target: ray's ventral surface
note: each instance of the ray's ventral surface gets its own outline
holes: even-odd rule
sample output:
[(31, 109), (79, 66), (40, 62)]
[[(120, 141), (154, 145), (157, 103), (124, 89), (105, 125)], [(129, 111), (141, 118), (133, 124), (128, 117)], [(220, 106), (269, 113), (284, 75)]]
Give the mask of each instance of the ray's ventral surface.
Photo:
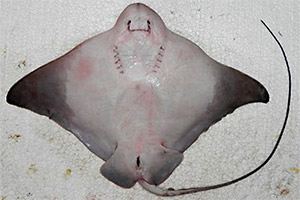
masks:
[[(130, 189), (137, 181), (145, 188), (151, 192), (162, 195), (158, 191), (158, 185), (166, 180), (183, 159), (183, 153), (204, 131), (240, 106), (254, 102), (269, 102), (269, 96), (267, 90), (256, 80), (232, 68), (219, 63), (211, 58), (192, 42), (166, 28), (165, 24), (157, 13), (145, 5), (139, 3), (129, 5), (121, 14), (113, 28), (83, 42), (66, 54), (40, 67), (17, 82), (10, 90), (7, 96), (7, 102), (14, 105), (28, 109), (34, 112), (48, 117), (73, 134), (92, 152), (105, 161), (100, 170), (102, 175), (119, 186)], [(169, 196), (175, 189), (165, 189)]]

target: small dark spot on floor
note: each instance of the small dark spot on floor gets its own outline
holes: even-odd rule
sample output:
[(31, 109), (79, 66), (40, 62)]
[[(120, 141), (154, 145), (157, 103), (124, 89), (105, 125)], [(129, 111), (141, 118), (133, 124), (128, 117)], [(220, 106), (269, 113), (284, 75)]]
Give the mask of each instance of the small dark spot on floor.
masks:
[(35, 164), (31, 164), (29, 167), (27, 172), (30, 174), (36, 173), (35, 172), (39, 169), (37, 169)]
[(290, 192), (291, 191), (287, 188), (282, 188), (282, 187), (278, 185), (277, 187), (276, 185), (276, 189), (279, 190), (280, 193), (278, 193), (282, 196), (288, 195)]
[(5, 45), (5, 46), (2, 53), (3, 57), (6, 58), (7, 54), (7, 45)]
[(279, 30), (278, 33), (282, 38), (283, 36)]
[(280, 191), (280, 195), (285, 195), (289, 194), (290, 190), (289, 192), (289, 189), (283, 189)]
[(71, 174), (72, 170), (69, 168), (65, 170), (64, 175), (65, 178), (69, 178)]
[(19, 138), (22, 136), (18, 134), (12, 134), (7, 138), (10, 139), (15, 140), (17, 143), (18, 139)]
[(87, 200), (98, 200), (97, 196), (94, 194), (88, 194), (86, 197)]
[(25, 67), (27, 64), (25, 60), (23, 60), (18, 63), (18, 67), (21, 68)]
[(174, 14), (174, 11), (170, 11), (171, 14)]
[(34, 194), (30, 192), (25, 195), (28, 197), (29, 197), (33, 195)]

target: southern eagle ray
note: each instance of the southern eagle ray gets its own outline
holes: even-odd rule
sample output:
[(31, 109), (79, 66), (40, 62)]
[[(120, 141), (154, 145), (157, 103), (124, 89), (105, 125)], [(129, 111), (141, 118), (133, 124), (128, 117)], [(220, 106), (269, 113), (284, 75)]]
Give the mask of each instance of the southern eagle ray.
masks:
[[(282, 136), (289, 110), (290, 94), (289, 89), (288, 107), (283, 127), (279, 138), (270, 156), (257, 168), (245, 175), (228, 182), (210, 186), (196, 187), (184, 189), (163, 188), (158, 186), (167, 179), (183, 159), (183, 152), (204, 132), (212, 125), (237, 108), (246, 104), (257, 102), (268, 103), (269, 95), (264, 86), (254, 79), (243, 73), (228, 66), (222, 64), (209, 57), (202, 49), (189, 40), (167, 29), (164, 23), (158, 14), (146, 5), (139, 3), (130, 5), (122, 12), (113, 28), (105, 32), (86, 40), (64, 55), (40, 67), (17, 82), (9, 91), (7, 97), (7, 102), (48, 117), (67, 130), (74, 134), (87, 148), (105, 162), (100, 169), (102, 175), (117, 185), (126, 188), (131, 188), (137, 182), (147, 190), (155, 194), (165, 196), (173, 196), (218, 188), (238, 182), (256, 172), (268, 162), (274, 153)], [(282, 49), (281, 45), (266, 25), (262, 22), (271, 33)]]

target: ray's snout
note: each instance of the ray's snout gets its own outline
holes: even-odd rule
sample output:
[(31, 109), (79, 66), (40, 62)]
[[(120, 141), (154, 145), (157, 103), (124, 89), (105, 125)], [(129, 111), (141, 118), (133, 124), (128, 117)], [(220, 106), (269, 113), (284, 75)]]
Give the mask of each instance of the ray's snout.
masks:
[(145, 17), (137, 16), (139, 17), (136, 17), (132, 19), (128, 20), (127, 24), (129, 32), (130, 31), (143, 31), (150, 32), (151, 28), (151, 24), (150, 20)]
[(149, 7), (144, 4), (140, 3), (133, 3), (126, 7), (122, 13), (120, 15), (115, 25), (116, 34), (122, 32), (126, 30), (130, 33), (146, 33), (146, 35), (149, 35), (149, 33), (154, 34), (156, 39), (167, 37), (166, 36), (166, 32), (167, 32), (165, 24), (157, 13)]

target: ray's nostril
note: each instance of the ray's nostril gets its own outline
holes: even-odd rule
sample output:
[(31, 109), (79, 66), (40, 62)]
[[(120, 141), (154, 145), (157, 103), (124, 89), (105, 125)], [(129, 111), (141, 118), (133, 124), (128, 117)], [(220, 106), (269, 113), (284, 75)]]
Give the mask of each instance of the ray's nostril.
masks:
[(151, 24), (149, 20), (147, 20), (147, 24), (150, 25)]
[(127, 23), (127, 25), (130, 25), (131, 21), (130, 19)]

